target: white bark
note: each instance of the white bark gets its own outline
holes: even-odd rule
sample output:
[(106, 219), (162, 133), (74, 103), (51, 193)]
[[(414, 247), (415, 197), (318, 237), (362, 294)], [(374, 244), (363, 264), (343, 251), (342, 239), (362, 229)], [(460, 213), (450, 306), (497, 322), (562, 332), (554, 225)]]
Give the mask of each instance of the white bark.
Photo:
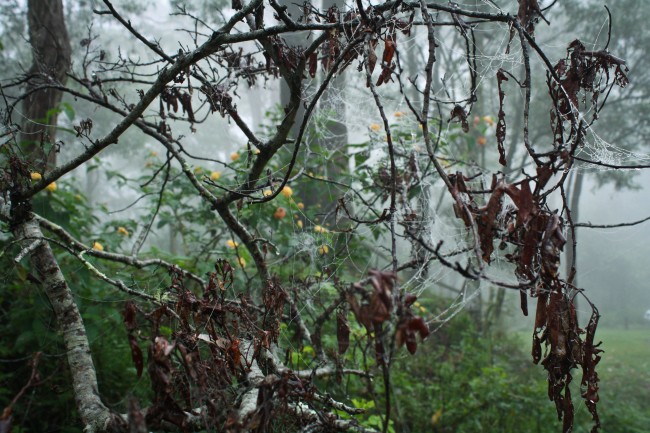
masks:
[[(69, 368), (72, 378), (74, 394), (78, 411), (84, 426), (84, 431), (90, 433), (104, 431), (108, 428), (111, 418), (109, 409), (104, 405), (99, 396), (96, 374), (84, 324), (73, 295), (49, 245), (44, 239), (39, 225), (35, 218), (31, 217), (27, 220), (20, 223), (12, 230), (15, 237), (26, 252), (18, 255), (29, 255), (30, 260), (41, 281), (42, 287), (51, 304), (64, 340)], [(33, 248), (35, 241), (39, 246)]]

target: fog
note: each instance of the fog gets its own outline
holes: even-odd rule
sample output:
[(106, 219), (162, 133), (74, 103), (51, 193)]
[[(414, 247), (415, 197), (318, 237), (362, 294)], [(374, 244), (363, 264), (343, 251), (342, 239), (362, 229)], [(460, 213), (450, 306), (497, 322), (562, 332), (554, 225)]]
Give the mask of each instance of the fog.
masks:
[[(613, 327), (644, 326), (643, 315), (650, 306), (650, 291), (647, 286), (650, 276), (647, 258), (650, 254), (650, 222), (630, 227), (608, 228), (578, 228), (577, 268), (579, 285), (598, 307), (603, 316), (602, 324)], [(636, 188), (616, 188), (612, 182), (602, 184), (603, 176), (612, 176), (613, 169), (602, 170), (580, 169), (585, 177), (579, 204), (579, 223), (613, 224), (637, 221), (650, 215), (650, 204), (646, 187), (650, 174), (646, 171), (628, 171)], [(92, 201), (105, 204), (110, 212), (126, 207), (139, 197), (135, 188), (124, 188), (106, 176), (105, 170), (115, 170), (135, 177), (142, 169), (142, 161), (161, 151), (151, 140), (135, 132), (128, 132), (120, 141), (119, 145), (102, 153), (97, 163), (103, 170), (89, 171), (83, 167), (74, 172), (74, 180)], [(88, 26), (92, 19), (92, 32), (98, 34), (97, 45), (105, 48), (114, 61), (118, 52), (131, 58), (149, 59), (149, 53), (117, 25), (106, 19), (94, 17), (87, 10), (89, 3), (66, 2), (69, 13), (77, 19), (69, 27), (75, 50), (75, 67), (79, 68), (80, 54), (79, 38), (88, 33)], [(188, 153), (225, 161), (231, 153), (244, 149), (247, 139), (220, 116), (210, 116), (195, 134), (186, 123), (175, 127), (186, 136), (182, 142)], [(141, 3), (130, 17), (136, 28), (170, 52), (180, 48), (192, 48), (192, 35), (178, 30), (191, 21), (168, 15), (175, 10), (168, 2)], [(541, 47), (561, 57), (569, 41), (579, 36), (594, 46), (602, 46), (607, 36), (607, 17), (601, 11), (584, 19), (591, 19), (593, 24), (577, 26), (567, 21), (567, 32), (559, 37), (540, 24), (537, 37)], [(274, 109), (279, 101), (279, 83), (269, 80), (250, 91), (265, 95), (260, 98), (253, 97), (244, 89), (238, 89), (241, 98), (236, 101), (240, 113), (253, 124), (262, 124), (267, 111)], [(2, 53), (5, 63), (12, 59), (13, 66), (0, 75), (4, 82), (13, 71), (28, 68), (30, 58), (25, 39), (8, 33), (12, 29), (25, 29), (24, 25), (4, 21), (0, 33), (4, 35), (5, 49)], [(360, 105), (354, 93), (354, 86), (359, 84), (347, 73), (349, 97), (342, 99), (347, 108), (347, 122), (350, 142), (361, 142), (367, 139), (368, 111), (358, 109)], [(65, 97), (75, 106), (76, 116), (72, 122), (60, 117), (61, 126), (68, 127), (86, 117), (96, 118), (96, 132), (106, 132), (119, 119), (111, 114), (88, 112), (84, 102)], [(491, 76), (485, 76), (482, 85), (487, 98), (481, 103), (485, 114), (494, 114), (497, 105)], [(612, 46), (630, 46), (636, 44), (634, 35), (628, 36), (625, 28), (613, 28)], [(81, 150), (81, 144), (69, 139), (59, 156), (62, 161), (68, 160)], [(606, 139), (616, 136), (615, 122), (596, 123), (595, 130)], [(646, 143), (636, 143), (636, 156), (626, 162), (647, 161), (650, 148)], [(648, 110), (627, 113), (629, 117), (637, 118), (643, 135), (648, 126)], [(145, 201), (120, 214), (118, 218), (127, 218), (148, 209)], [(193, 163), (209, 172), (226, 168), (221, 164), (197, 160)], [(640, 62), (635, 58), (631, 65), (630, 78), (644, 83), (648, 81), (635, 66)], [(406, 108), (403, 100), (387, 94), (390, 109), (399, 110)], [(168, 232), (153, 233), (148, 245), (167, 240)], [(24, 2), (16, 2), (14, 10), (18, 18), (24, 18)], [(635, 94), (647, 98), (647, 87), (635, 87)], [(537, 89), (542, 104), (548, 103), (542, 86)], [(649, 15), (650, 7), (639, 6), (639, 13)], [(453, 76), (442, 70), (441, 74), (453, 83)], [(125, 0), (115, 4), (127, 8), (131, 3)], [(632, 38), (617, 45), (616, 41), (623, 36)], [(548, 108), (544, 105), (536, 109), (543, 114)], [(614, 4), (614, 14), (624, 14), (628, 11), (617, 11)], [(566, 20), (565, 16), (553, 16), (558, 21)], [(410, 49), (417, 50), (419, 45), (414, 41)], [(91, 2), (94, 7), (101, 8), (101, 2)], [(205, 11), (205, 6), (195, 6), (196, 10)], [(510, 61), (505, 58), (489, 60), (505, 62)], [(579, 304), (582, 312), (587, 313), (584, 304)], [(629, 53), (638, 56), (638, 52), (630, 48)], [(518, 296), (511, 294), (513, 304)], [(547, 125), (548, 120), (541, 120), (541, 125)], [(455, 49), (449, 41), (451, 53)], [(502, 46), (506, 41), (497, 41)], [(591, 30), (584, 36), (585, 29)]]

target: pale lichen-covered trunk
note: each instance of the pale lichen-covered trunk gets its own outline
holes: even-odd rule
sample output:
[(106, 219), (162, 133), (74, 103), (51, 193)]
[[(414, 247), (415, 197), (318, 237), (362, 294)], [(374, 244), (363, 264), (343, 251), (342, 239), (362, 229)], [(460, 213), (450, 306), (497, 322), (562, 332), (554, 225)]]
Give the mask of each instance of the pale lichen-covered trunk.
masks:
[[(29, 258), (33, 267), (37, 273), (43, 289), (50, 302), (56, 317), (59, 328), (62, 333), (73, 383), (74, 394), (78, 411), (87, 432), (103, 431), (108, 427), (110, 419), (110, 413), (99, 397), (96, 374), (92, 359), (88, 340), (84, 324), (71, 290), (47, 241), (43, 239), (43, 234), (35, 218), (30, 218), (18, 223), (13, 230), (13, 234), (22, 247), (30, 250)], [(36, 248), (30, 248), (35, 242), (39, 243)]]

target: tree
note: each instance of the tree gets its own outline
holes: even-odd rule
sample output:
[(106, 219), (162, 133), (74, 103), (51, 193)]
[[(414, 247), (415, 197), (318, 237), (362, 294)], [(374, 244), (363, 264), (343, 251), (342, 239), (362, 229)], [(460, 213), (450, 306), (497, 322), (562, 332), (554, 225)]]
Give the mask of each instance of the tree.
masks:
[[(594, 167), (598, 162), (601, 169), (595, 172), (598, 176), (590, 176), (590, 170), (576, 171), (569, 193), (570, 207), (574, 220), (581, 220), (578, 216), (581, 193), (585, 190), (584, 181), (585, 176), (600, 186), (612, 184), (616, 190), (637, 189), (641, 187), (635, 180), (640, 171), (616, 169), (622, 166), (639, 166), (639, 161), (634, 155), (642, 151), (648, 140), (647, 120), (644, 115), (647, 111), (647, 99), (643, 96), (646, 92), (647, 78), (637, 72), (646, 70), (648, 61), (642, 53), (645, 37), (632, 30), (647, 20), (650, 10), (642, 3), (631, 1), (616, 6), (628, 10), (635, 10), (633, 14), (617, 14), (613, 16), (609, 10), (592, 2), (563, 6), (561, 13), (571, 22), (576, 24), (575, 32), (584, 33), (590, 32), (595, 36), (599, 34), (596, 30), (600, 28), (609, 28), (599, 39), (612, 51), (625, 58), (630, 67), (638, 76), (632, 76), (631, 84), (622, 89), (614, 89), (607, 95), (608, 109), (601, 114), (598, 121), (599, 126), (598, 135), (592, 139), (607, 144), (606, 152), (596, 153), (589, 147), (577, 157), (593, 161), (589, 163), (578, 162), (587, 168)], [(618, 304), (613, 310), (619, 310), (620, 322), (627, 322), (625, 303), (634, 298), (628, 287), (635, 283), (624, 282), (621, 286), (625, 292), (619, 292), (617, 298)], [(575, 266), (576, 258), (568, 253), (566, 261), (567, 266)], [(585, 228), (599, 228), (599, 224), (581, 224)], [(582, 235), (590, 236), (582, 228)], [(627, 113), (639, 113), (628, 117)], [(611, 37), (612, 31), (617, 37)]]
[(21, 128), (21, 142), (27, 145), (26, 149), (27, 157), (31, 164), (40, 172), (56, 164), (55, 138), (56, 132), (54, 127), (43, 128), (42, 124), (56, 125), (60, 101), (62, 96), (61, 90), (49, 87), (39, 88), (43, 82), (53, 81), (61, 86), (65, 86), (70, 65), (71, 50), (63, 15), (63, 6), (61, 1), (48, 2), (30, 1), (28, 5), (28, 17), (33, 59), (32, 67), (28, 73), (30, 78), (25, 89), (26, 96), (23, 102), (24, 121)]
[[(424, 2), (363, 5), (339, 14), (306, 4), (299, 18), (273, 0), (234, 1), (217, 28), (184, 9), (179, 16), (191, 23), (191, 44), (170, 47), (143, 33), (108, 0), (95, 15), (118, 23), (150, 52), (151, 59), (133, 59), (117, 50), (109, 52), (91, 37), (80, 42), (86, 49), (82, 70), (69, 74), (73, 85), (26, 76), (3, 88), (7, 109), (8, 140), (3, 147), (3, 223), (12, 234), (11, 249), (14, 263), (29, 262), (27, 275), (48, 297), (64, 342), (79, 419), (86, 431), (214, 430), (266, 432), (276, 427), (286, 431), (391, 430), (391, 367), (403, 346), (413, 355), (430, 332), (429, 323), (416, 303), (425, 287), (405, 284), (398, 278), (405, 270), (439, 266), (455, 273), (459, 278), (519, 292), (523, 314), (528, 314), (528, 298), (537, 298), (532, 360), (548, 370), (548, 393), (567, 432), (572, 430), (574, 409), (570, 386), (574, 368), (582, 369), (581, 394), (598, 429), (598, 345), (594, 340), (599, 311), (585, 297), (593, 312), (584, 328), (577, 321), (573, 300), (585, 294), (573, 284), (574, 275), (560, 276), (560, 254), (575, 225), (566, 203), (565, 184), (587, 132), (603, 104), (598, 97), (612, 87), (627, 85), (625, 61), (604, 50), (588, 50), (579, 40), (567, 41), (567, 56), (553, 63), (534, 40), (535, 25), (546, 16), (536, 0), (521, 0), (516, 14)], [(164, 151), (164, 158), (152, 153), (137, 181), (142, 200), (153, 196), (150, 211), (125, 221), (74, 222), (70, 211), (81, 212), (73, 185), (61, 185), (78, 166), (92, 167), (103, 149), (125, 147), (126, 133), (135, 128)], [(96, 378), (96, 367), (73, 283), (84, 284), (87, 278), (119, 293), (128, 346), (137, 378), (148, 374), (149, 395), (128, 398), (125, 407), (110, 407)], [(17, 107), (32, 91), (59, 91), (116, 117), (106, 134), (91, 116), (75, 119), (71, 141), (83, 144), (79, 152), (47, 172), (21, 153), (14, 128)], [(357, 64), (358, 78), (375, 122), (368, 123), (368, 141), (348, 148), (356, 169), (333, 180), (318, 174), (330, 156), (304, 152), (304, 144), (320, 137), (312, 116), (337, 74)], [(479, 164), (469, 160), (479, 145), (470, 128), (492, 132), (492, 119), (472, 118), (478, 93), (477, 29), (503, 33), (505, 44), (482, 44), (495, 55), (514, 56), (525, 68), (484, 70), (484, 78), (497, 84), (499, 111), (493, 131), (497, 146)], [(246, 139), (246, 147), (224, 159), (216, 149), (201, 158), (188, 151), (184, 128), (196, 132), (218, 112)], [(285, 82), (288, 96), (264, 130), (255, 129), (236, 101), (245, 95), (259, 102), (266, 79)], [(510, 144), (525, 149), (528, 167), (516, 178), (501, 174), (516, 165), (505, 157), (508, 114), (503, 101), (510, 90), (522, 92), (522, 140)], [(533, 142), (528, 133), (534, 70), (545, 71), (553, 140), (547, 144)], [(335, 225), (328, 227), (317, 210), (305, 209), (296, 198), (313, 183), (340, 189)], [(423, 220), (422, 201), (434, 188), (444, 191), (448, 223), (457, 225), (448, 238), (439, 238), (431, 220)], [(427, 61), (420, 75), (409, 82), (403, 74), (401, 43), (417, 25)], [(140, 254), (149, 233), (169, 223), (178, 228), (186, 248), (184, 257), (168, 255), (154, 247)], [(382, 404), (378, 423), (356, 419), (365, 409), (350, 404), (341, 385), (343, 377), (351, 390), (368, 394)], [(434, 82), (434, 64), (457, 75), (454, 86)], [(447, 37), (458, 37), (466, 48), (462, 56), (441, 47)], [(62, 224), (33, 210), (38, 199), (50, 201), (49, 214), (62, 217)], [(411, 111), (391, 114), (390, 99), (397, 94)], [(302, 49), (284, 41), (299, 33), (313, 36)], [(163, 288), (147, 289), (163, 271), (167, 274)], [(107, 170), (107, 174), (128, 185), (128, 174)], [(307, 93), (307, 84), (320, 73), (320, 84)], [(122, 243), (138, 228), (129, 252)], [(495, 271), (489, 264), (497, 259), (509, 264)], [(28, 92), (15, 92), (23, 81)], [(222, 169), (205, 171), (199, 164)], [(66, 192), (71, 200), (55, 199)]]

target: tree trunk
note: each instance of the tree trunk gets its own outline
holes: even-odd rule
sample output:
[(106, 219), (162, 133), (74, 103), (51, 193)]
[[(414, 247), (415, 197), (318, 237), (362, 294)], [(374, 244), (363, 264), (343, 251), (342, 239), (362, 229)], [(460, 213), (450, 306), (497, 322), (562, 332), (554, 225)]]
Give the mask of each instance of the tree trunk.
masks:
[(62, 91), (52, 89), (34, 90), (46, 84), (66, 84), (67, 75), (71, 62), (71, 47), (64, 19), (62, 0), (28, 0), (28, 15), (30, 42), (32, 47), (33, 63), (28, 73), (30, 78), (27, 82), (26, 91), (29, 95), (23, 102), (21, 141), (25, 155), (32, 165), (31, 169), (42, 173), (56, 165), (56, 154), (55, 141), (57, 117), (56, 109), (62, 99)]
[[(282, 35), (282, 37), (289, 48), (299, 48), (304, 49), (309, 43), (311, 38), (310, 34), (303, 32), (292, 32)], [(287, 8), (286, 11), (292, 20), (297, 21), (303, 14), (304, 10), (301, 4), (288, 0), (282, 0), (278, 2), (282, 6)], [(291, 138), (296, 138), (298, 131), (306, 110), (304, 104), (300, 103), (295, 117), (295, 121), (290, 133)], [(280, 89), (280, 100), (282, 107), (286, 107), (289, 103), (291, 99), (291, 91), (288, 84), (285, 80), (281, 80)]]
[[(315, 168), (322, 171), (315, 174), (324, 176), (329, 179), (340, 180), (340, 175), (348, 170), (348, 159), (346, 146), (348, 142), (348, 132), (346, 122), (346, 105), (339, 97), (340, 93), (345, 89), (346, 81), (344, 73), (338, 73), (331, 79), (330, 84), (323, 94), (319, 102), (319, 115), (323, 117), (320, 122), (323, 126), (324, 132), (318, 140), (321, 151), (329, 152), (329, 156), (324, 166)], [(323, 183), (314, 184), (311, 189), (307, 190), (303, 201), (307, 207), (315, 206), (319, 209), (318, 214), (320, 218), (316, 221), (320, 224), (336, 224), (333, 218), (333, 214), (338, 198), (338, 191), (330, 185)], [(343, 3), (336, 0), (323, 0), (321, 9), (325, 12), (334, 7), (346, 7)]]
[[(50, 302), (63, 338), (73, 384), (73, 390), (77, 409), (84, 426), (84, 432), (105, 431), (111, 424), (111, 413), (99, 397), (96, 373), (84, 324), (72, 292), (47, 241), (44, 237), (38, 222), (27, 209), (30, 205), (17, 200), (12, 211), (12, 233), (22, 248), (17, 260), (27, 255), (40, 280), (41, 285)], [(26, 91), (29, 96), (24, 100), (22, 129), (20, 139), (25, 158), (30, 170), (42, 173), (56, 165), (55, 143), (57, 115), (56, 110), (62, 98), (62, 91), (51, 89), (37, 89), (41, 86), (49, 84), (65, 84), (71, 61), (71, 50), (63, 13), (62, 0), (28, 0), (29, 32), (33, 55), (33, 64), (29, 72)]]
[[(578, 286), (578, 282), (576, 274), (577, 264), (577, 258), (574, 254), (573, 246), (577, 240), (577, 232), (575, 233), (568, 229), (568, 233), (566, 247), (566, 278), (568, 282), (572, 284), (577, 288)], [(572, 221), (575, 223), (579, 222), (579, 203), (584, 177), (580, 172), (576, 171), (574, 173), (575, 178), (570, 193), (570, 208)], [(575, 296), (573, 300), (577, 315), (578, 312), (578, 300)]]
[(110, 419), (110, 412), (100, 399), (97, 384), (97, 380), (85, 327), (83, 321), (72, 293), (49, 245), (43, 238), (43, 234), (37, 221), (31, 217), (24, 221), (20, 222), (13, 228), (13, 235), (23, 249), (19, 257), (29, 252), (31, 264), (36, 271), (46, 295), (50, 302), (58, 323), (59, 328), (62, 333), (73, 383), (73, 391), (78, 412), (84, 425), (84, 432), (104, 431), (108, 427)]

